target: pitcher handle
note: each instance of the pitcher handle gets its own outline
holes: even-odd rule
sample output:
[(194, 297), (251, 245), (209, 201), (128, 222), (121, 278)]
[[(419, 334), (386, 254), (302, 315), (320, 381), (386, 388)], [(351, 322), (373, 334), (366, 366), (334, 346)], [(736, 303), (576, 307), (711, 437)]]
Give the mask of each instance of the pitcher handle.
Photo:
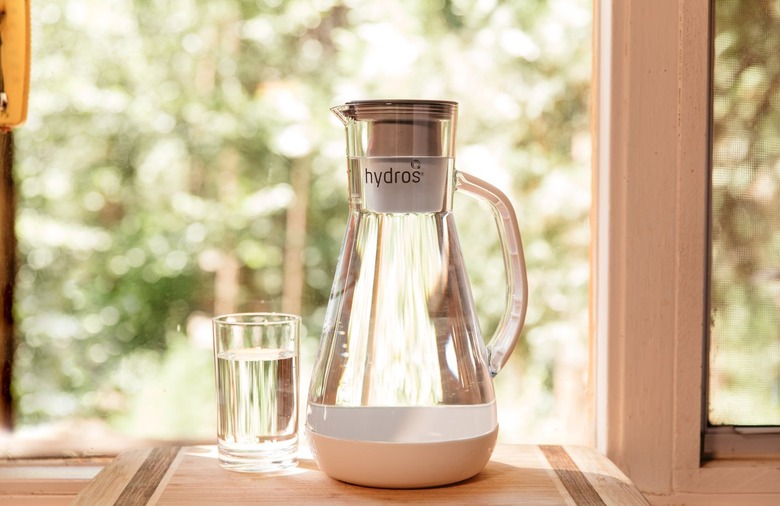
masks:
[(456, 189), (487, 203), (492, 211), (498, 227), (500, 241), (502, 245), (507, 282), (506, 297), (507, 307), (493, 336), (487, 344), (489, 371), (493, 377), (498, 374), (509, 358), (517, 342), (525, 320), (528, 293), (526, 268), (522, 246), (522, 241), (515, 213), (512, 204), (503, 192), (487, 182), (467, 173), (456, 171)]

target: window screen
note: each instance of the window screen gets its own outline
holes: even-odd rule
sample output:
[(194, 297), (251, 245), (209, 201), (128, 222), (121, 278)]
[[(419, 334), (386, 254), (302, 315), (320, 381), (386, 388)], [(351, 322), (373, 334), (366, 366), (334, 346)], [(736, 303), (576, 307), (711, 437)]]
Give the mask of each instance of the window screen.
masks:
[(713, 132), (711, 188), (711, 257), (708, 421), (712, 425), (760, 426), (780, 424), (780, 1), (758, 1), (716, 0), (715, 5), (713, 96)]

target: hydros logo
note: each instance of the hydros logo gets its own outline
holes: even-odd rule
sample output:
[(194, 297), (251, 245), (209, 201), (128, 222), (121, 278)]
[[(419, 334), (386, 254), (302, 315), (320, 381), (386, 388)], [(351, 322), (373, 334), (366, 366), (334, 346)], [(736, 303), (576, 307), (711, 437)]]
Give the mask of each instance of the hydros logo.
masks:
[(357, 158), (359, 174), (351, 174), (361, 178), (357, 183), (362, 186), (364, 199), (363, 206), (367, 211), (383, 213), (436, 212), (443, 210), (448, 204), (449, 200), (445, 198), (451, 182), (451, 159), (444, 157), (415, 158), (411, 157), (393, 157)]
[(410, 162), (410, 169), (395, 169), (391, 167), (385, 170), (375, 171), (366, 168), (365, 175), (365, 184), (375, 186), (378, 188), (383, 184), (415, 184), (421, 181), (423, 173), (421, 169), (421, 164), (419, 160), (415, 159)]

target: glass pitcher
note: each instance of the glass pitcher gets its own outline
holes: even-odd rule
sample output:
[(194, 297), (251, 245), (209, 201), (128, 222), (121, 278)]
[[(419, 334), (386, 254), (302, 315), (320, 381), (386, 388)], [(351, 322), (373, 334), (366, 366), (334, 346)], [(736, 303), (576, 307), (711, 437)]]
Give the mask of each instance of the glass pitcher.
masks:
[[(512, 205), (502, 192), (480, 179), (455, 169), (454, 150), (457, 103), (448, 101), (374, 100), (350, 102), (332, 109), (346, 127), (350, 215), (329, 301), (308, 399), (306, 429), (313, 455), (322, 470), (336, 479), (357, 484), (393, 488), (415, 488), (456, 482), (477, 474), (488, 461), (496, 441), (498, 428), (492, 379), (509, 358), (523, 326), (527, 301), (526, 275), (520, 235)], [(506, 311), (494, 335), (486, 345), (479, 327), (452, 211), (453, 193), (458, 190), (487, 202), (498, 226), (507, 274)]]

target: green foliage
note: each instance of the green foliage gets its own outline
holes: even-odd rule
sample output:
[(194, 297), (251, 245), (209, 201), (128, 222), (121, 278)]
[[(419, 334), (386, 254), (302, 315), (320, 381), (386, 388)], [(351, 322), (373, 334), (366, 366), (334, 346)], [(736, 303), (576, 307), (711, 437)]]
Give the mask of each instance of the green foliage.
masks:
[[(21, 424), (71, 417), (101, 417), (126, 430), (138, 430), (154, 402), (154, 389), (181, 389), (160, 398), (179, 398), (183, 404), (212, 401), (201, 394), (206, 385), (189, 378), (212, 378), (211, 365), (188, 352), (208, 329), (202, 321), (228, 300), (236, 310), (280, 310), (289, 241), (287, 219), (300, 188), (291, 175), (301, 171), (307, 176), (306, 237), (300, 260), (304, 268), (302, 307), (310, 350), (316, 344), (347, 215), (343, 130), (328, 108), (357, 98), (439, 98), (459, 101), (458, 166), (504, 188), (516, 204), (525, 243), (531, 294), (525, 338), (505, 376), (505, 403), (525, 406), (524, 420), (514, 430), (536, 435), (555, 412), (554, 392), (561, 348), (586, 351), (588, 275), (590, 12), (587, 0), (508, 2), (471, 0), (374, 2), (327, 0), (136, 0), (55, 0), (33, 5), (33, 69), (29, 123), (17, 133), (18, 228), (20, 261), (16, 307), (20, 334), (13, 381)], [(485, 233), (490, 214), (458, 197), (456, 215), (483, 326), (488, 335), (503, 311), (503, 267), (496, 236)], [(213, 419), (203, 415), (188, 425), (162, 414), (153, 434), (207, 433)], [(191, 404), (191, 416), (206, 412)]]

